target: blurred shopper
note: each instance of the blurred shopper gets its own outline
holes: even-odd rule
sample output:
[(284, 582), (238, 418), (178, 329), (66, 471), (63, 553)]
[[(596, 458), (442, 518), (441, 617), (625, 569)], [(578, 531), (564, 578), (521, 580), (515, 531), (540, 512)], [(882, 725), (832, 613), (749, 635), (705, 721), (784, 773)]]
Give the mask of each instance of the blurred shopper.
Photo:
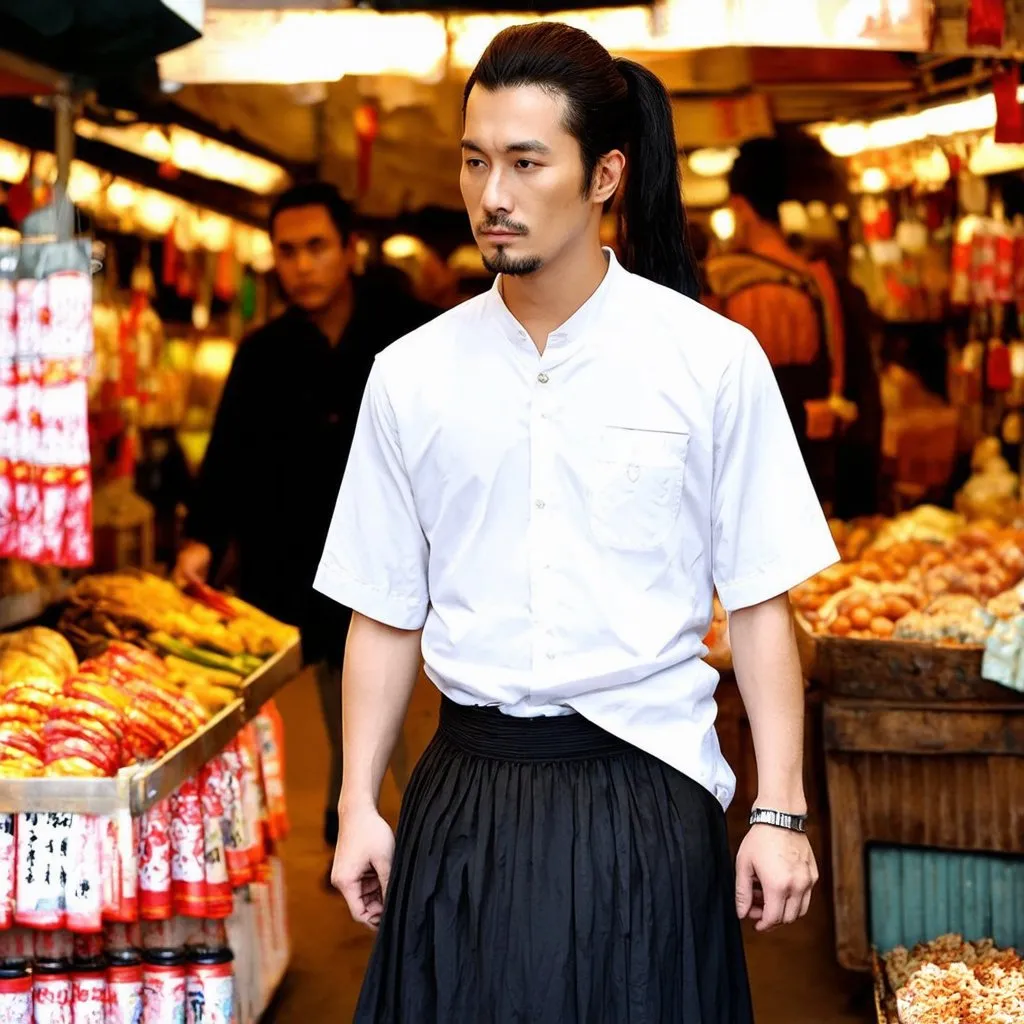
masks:
[(206, 580), (222, 562), (229, 548), (234, 548), (240, 596), (301, 629), (304, 659), (315, 668), (331, 750), (331, 766), (325, 805), (324, 840), (333, 845), (337, 838), (337, 806), (341, 783), (341, 672), (349, 613), (312, 589), (312, 584), (351, 443), (360, 401), (375, 354), (437, 313), (385, 280), (363, 280), (352, 275), (356, 259), (352, 208), (329, 183), (308, 183), (287, 190), (275, 202), (270, 219), (277, 277), (291, 307), (241, 342), (227, 382), (186, 521), (187, 542), (178, 556), (176, 578)]
[[(838, 558), (767, 359), (750, 333), (702, 306), (681, 196), (669, 95), (650, 70), (611, 55), (583, 31), (549, 21), (507, 29), (493, 40), (467, 82), (461, 191), (494, 287), (380, 353), (373, 366), (316, 585), (354, 612), (344, 672), (345, 770), (334, 877), (355, 918), (379, 930), (355, 1017), (358, 1024), (625, 1024), (749, 1024), (752, 1014), (739, 921), (749, 915), (763, 931), (805, 914), (817, 873), (804, 828), (802, 771), (803, 687), (786, 591)], [(736, 786), (714, 732), (716, 674), (702, 659), (715, 586), (730, 615), (732, 652), (755, 743), (760, 797), (733, 871), (724, 813)], [(382, 778), (414, 686), (422, 650), (428, 674), (443, 693), (439, 730), (410, 780), (396, 840), (377, 808)], [(620, 195), (621, 261), (599, 243), (602, 213)]]
[(779, 226), (779, 206), (787, 196), (787, 168), (782, 141), (774, 139), (755, 139), (744, 144), (728, 178), (736, 227), (729, 252), (711, 257), (705, 266), (712, 307), (754, 332), (769, 359), (819, 498), (826, 503), (834, 499), (835, 437), (839, 426), (832, 397), (843, 395), (844, 345), (843, 320), (835, 284), (824, 264), (811, 265), (788, 245)]

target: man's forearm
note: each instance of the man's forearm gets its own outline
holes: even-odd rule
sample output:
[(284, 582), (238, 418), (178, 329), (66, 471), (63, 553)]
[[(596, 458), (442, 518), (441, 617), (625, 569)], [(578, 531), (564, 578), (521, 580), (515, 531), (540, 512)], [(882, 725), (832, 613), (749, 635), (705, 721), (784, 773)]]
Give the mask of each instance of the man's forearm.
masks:
[(790, 605), (786, 594), (765, 603), (735, 612), (730, 616), (729, 631), (734, 669), (751, 728), (758, 770), (758, 805), (791, 813), (807, 813), (803, 781), (804, 688)]
[(347, 641), (342, 683), (343, 752), (343, 780), (339, 811), (377, 804), (384, 775), (399, 735), (421, 664), (420, 641), (422, 631), (399, 630), (354, 613)]

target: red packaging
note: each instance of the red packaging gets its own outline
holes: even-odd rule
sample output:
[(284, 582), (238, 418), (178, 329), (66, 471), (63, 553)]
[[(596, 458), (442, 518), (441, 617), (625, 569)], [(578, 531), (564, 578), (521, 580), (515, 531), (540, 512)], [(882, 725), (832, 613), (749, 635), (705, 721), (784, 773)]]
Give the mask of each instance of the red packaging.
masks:
[(96, 967), (75, 969), (72, 976), (73, 992), (73, 1024), (105, 1024), (107, 1000), (106, 968), (101, 964)]
[(92, 489), (91, 474), (88, 467), (70, 469), (67, 480), (67, 500), (65, 522), (65, 546), (62, 564), (66, 567), (88, 567), (93, 563), (92, 520)]
[(213, 758), (201, 769), (199, 782), (203, 817), (205, 877), (205, 910), (203, 917), (221, 919), (229, 917), (233, 908), (232, 890), (228, 874), (225, 844), (225, 831), (229, 826), (224, 800), (225, 785), (223, 767), (218, 758)]
[(62, 270), (51, 274), (46, 278), (47, 301), (49, 316), (49, 330), (46, 336), (47, 355), (52, 359), (67, 360), (81, 359), (91, 354), (93, 347), (92, 282), (89, 273), (83, 270)]
[(106, 1024), (138, 1024), (143, 1018), (143, 969), (141, 957), (136, 950), (124, 950), (110, 954), (110, 961), (107, 971), (107, 1003)]
[(10, 814), (0, 814), (0, 929), (10, 928), (14, 921), (16, 874), (16, 858), (15, 817)]
[(37, 929), (58, 929), (66, 926), (65, 897), (73, 816), (69, 814), (27, 812), (18, 815), (16, 827), (17, 849), (17, 867), (15, 919), (18, 924)]
[(33, 979), (31, 975), (28, 960), (24, 961), (9, 961), (0, 963), (0, 1024), (33, 1024)]
[(66, 898), (67, 926), (72, 931), (93, 933), (102, 931), (102, 910), (103, 888), (101, 820), (92, 815), (74, 814), (72, 818), (67, 874)]
[(142, 920), (165, 920), (170, 918), (172, 913), (171, 884), (171, 817), (170, 802), (165, 800), (151, 807), (143, 816), (139, 827), (138, 890), (139, 915)]
[(269, 704), (253, 721), (259, 743), (260, 762), (267, 808), (267, 818), (270, 838), (277, 843), (287, 836), (289, 826), (286, 805), (282, 752), (279, 732), (276, 726), (276, 710)]
[(179, 950), (156, 949), (145, 951), (143, 958), (143, 1013), (142, 1024), (185, 1024), (186, 1010), (185, 1002), (186, 972), (184, 956)]
[(187, 779), (170, 798), (171, 814), (171, 889), (173, 909), (176, 914), (191, 917), (204, 917), (206, 908), (205, 861), (205, 838), (198, 782)]
[(103, 854), (104, 882), (103, 916), (105, 921), (133, 922), (138, 919), (137, 876), (136, 852), (138, 848), (138, 824), (128, 811), (123, 811), (105, 820)]
[(994, 137), (995, 142), (1001, 144), (1019, 144), (1024, 142), (1024, 111), (1017, 99), (1017, 94), (1020, 83), (1020, 72), (1018, 64), (1014, 63), (1006, 67), (996, 70), (992, 77), (992, 87), (996, 105), (997, 115)]
[(1014, 240), (1008, 229), (1001, 225), (996, 237), (995, 254), (994, 283), (993, 287), (995, 300), (999, 302), (1011, 302), (1014, 297)]
[(105, 933), (93, 933), (89, 934), (72, 934), (73, 944), (72, 960), (79, 965), (92, 964), (102, 959), (105, 953)]
[(236, 1024), (233, 955), (228, 948), (202, 949), (191, 951), (186, 982), (187, 1024)]
[(242, 798), (244, 822), (246, 835), (244, 848), (248, 857), (250, 873), (262, 862), (266, 855), (263, 833), (263, 791), (259, 771), (259, 762), (254, 741), (251, 723), (243, 729), (237, 738), (237, 742), (241, 763)]
[(34, 1014), (34, 1024), (73, 1024), (72, 1008), (73, 1004), (73, 989), (69, 962), (64, 960), (37, 959), (35, 963), (33, 990)]
[(242, 797), (242, 763), (237, 746), (233, 741), (221, 755), (224, 779), (227, 792), (227, 809), (229, 825), (226, 842), (226, 854), (229, 879), (232, 889), (247, 885), (251, 876), (251, 871), (246, 844), (244, 813)]
[(968, 47), (985, 46), (1002, 47), (1005, 28), (1005, 0), (969, 0), (967, 15), (967, 43)]

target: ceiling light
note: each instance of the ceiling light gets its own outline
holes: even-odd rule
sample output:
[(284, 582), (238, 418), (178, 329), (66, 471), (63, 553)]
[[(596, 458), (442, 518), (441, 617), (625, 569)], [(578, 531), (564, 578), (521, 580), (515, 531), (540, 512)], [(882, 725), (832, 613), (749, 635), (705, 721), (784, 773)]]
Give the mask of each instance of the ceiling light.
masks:
[(885, 192), (889, 186), (889, 176), (882, 168), (876, 167), (868, 167), (862, 173), (860, 179), (860, 189), (864, 192), (870, 194), (879, 194)]
[(693, 151), (688, 158), (688, 166), (695, 174), (705, 177), (717, 177), (728, 174), (739, 154), (738, 148), (703, 148)]

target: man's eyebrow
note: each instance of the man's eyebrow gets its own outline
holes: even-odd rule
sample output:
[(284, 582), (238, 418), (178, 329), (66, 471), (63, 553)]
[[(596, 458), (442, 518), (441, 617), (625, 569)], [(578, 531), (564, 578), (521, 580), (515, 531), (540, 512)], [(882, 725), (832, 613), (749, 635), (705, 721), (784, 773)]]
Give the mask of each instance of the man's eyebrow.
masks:
[[(534, 153), (546, 155), (551, 153), (550, 147), (537, 139), (520, 141), (505, 146), (505, 153)], [(461, 149), (483, 154), (483, 148), (477, 143), (470, 139), (462, 139)]]

